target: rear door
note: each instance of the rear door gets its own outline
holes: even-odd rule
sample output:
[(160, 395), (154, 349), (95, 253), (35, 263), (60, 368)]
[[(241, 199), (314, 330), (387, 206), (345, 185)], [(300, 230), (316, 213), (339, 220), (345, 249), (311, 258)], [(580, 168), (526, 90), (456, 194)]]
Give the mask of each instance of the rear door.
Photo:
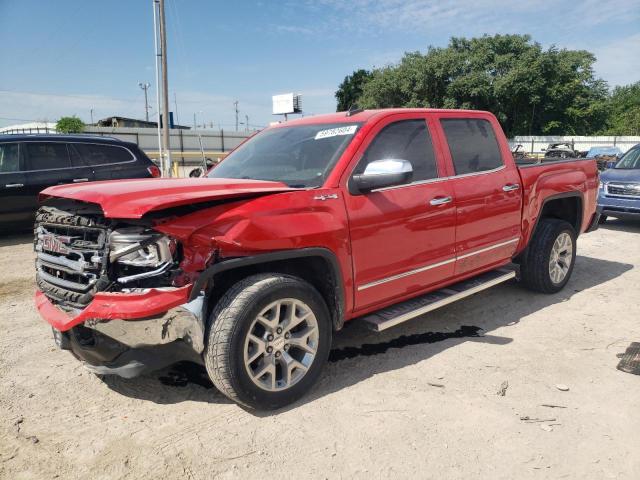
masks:
[(32, 210), (36, 211), (38, 194), (47, 187), (61, 184), (86, 182), (92, 180), (92, 170), (86, 166), (79, 166), (72, 163), (68, 145), (64, 142), (46, 142), (35, 141), (23, 143), (24, 153), (24, 160), (26, 164), (26, 185)]
[(505, 163), (503, 151), (490, 118), (474, 117), (456, 118), (455, 114), (443, 113), (440, 118), (441, 133), (444, 139), (443, 143), (447, 147), (456, 201), (456, 275), (465, 274), (508, 262), (515, 250), (520, 238), (521, 228), (521, 193), (520, 178), (513, 162)]
[(113, 145), (98, 143), (77, 143), (72, 146), (79, 155), (93, 170), (96, 180), (105, 180), (131, 178), (145, 178), (151, 176), (146, 169), (136, 158), (130, 149), (120, 145)]
[(31, 213), (30, 202), (25, 184), (26, 182), (24, 173), (22, 172), (20, 142), (9, 142), (7, 143), (0, 143), (0, 223), (17, 223), (25, 221), (30, 217)]
[(451, 182), (443, 177), (441, 157), (436, 154), (425, 114), (403, 114), (388, 117), (373, 128), (355, 156), (356, 166), (351, 168), (349, 178), (356, 173), (361, 173), (369, 162), (387, 159), (407, 160), (412, 164), (413, 178), (405, 184), (355, 195), (345, 187), (345, 200), (349, 219), (355, 287), (355, 305), (357, 310), (409, 296), (452, 276), (454, 269), (455, 202)]

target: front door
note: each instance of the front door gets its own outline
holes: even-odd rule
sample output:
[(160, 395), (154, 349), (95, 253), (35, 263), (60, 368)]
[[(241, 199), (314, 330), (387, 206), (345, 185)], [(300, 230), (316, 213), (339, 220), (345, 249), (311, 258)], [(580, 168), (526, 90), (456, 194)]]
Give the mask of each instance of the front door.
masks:
[(435, 155), (431, 136), (425, 115), (403, 114), (391, 117), (376, 127), (365, 140), (356, 157), (361, 156), (352, 174), (362, 173), (368, 163), (377, 160), (393, 159), (410, 161), (414, 175), (406, 184), (381, 189), (363, 194), (345, 194), (349, 218), (355, 286), (355, 308), (361, 310), (412, 295), (452, 276), (454, 269), (455, 200), (451, 182), (442, 176), (442, 160)]

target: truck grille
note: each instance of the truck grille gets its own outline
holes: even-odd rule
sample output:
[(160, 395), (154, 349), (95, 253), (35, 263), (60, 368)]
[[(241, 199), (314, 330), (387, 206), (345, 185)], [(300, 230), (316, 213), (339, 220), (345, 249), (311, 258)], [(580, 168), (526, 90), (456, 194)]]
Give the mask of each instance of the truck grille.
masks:
[(634, 184), (629, 183), (625, 184), (607, 184), (607, 194), (613, 196), (638, 197), (640, 197), (640, 184)]
[(73, 306), (82, 307), (89, 303), (100, 286), (106, 268), (107, 248), (107, 229), (96, 226), (83, 226), (94, 223), (88, 219), (71, 215), (43, 215), (39, 213), (36, 221), (35, 240), (37, 279), (38, 286), (49, 298)]

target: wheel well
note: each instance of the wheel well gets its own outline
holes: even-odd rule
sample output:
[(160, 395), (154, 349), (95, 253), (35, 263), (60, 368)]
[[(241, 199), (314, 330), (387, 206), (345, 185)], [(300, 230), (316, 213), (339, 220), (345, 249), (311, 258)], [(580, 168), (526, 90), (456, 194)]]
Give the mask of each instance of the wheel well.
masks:
[(545, 203), (539, 218), (554, 218), (564, 220), (571, 224), (578, 235), (580, 232), (582, 220), (582, 199), (577, 196), (565, 196), (567, 197), (555, 198), (550, 200)]
[(217, 302), (232, 285), (249, 276), (260, 273), (277, 273), (290, 275), (303, 279), (316, 288), (325, 301), (332, 317), (332, 322), (336, 330), (342, 328), (343, 322), (343, 308), (340, 291), (342, 287), (340, 278), (329, 261), (319, 255), (271, 261), (243, 266), (220, 272), (214, 275), (212, 285), (207, 291), (208, 306), (207, 307), (207, 317)]

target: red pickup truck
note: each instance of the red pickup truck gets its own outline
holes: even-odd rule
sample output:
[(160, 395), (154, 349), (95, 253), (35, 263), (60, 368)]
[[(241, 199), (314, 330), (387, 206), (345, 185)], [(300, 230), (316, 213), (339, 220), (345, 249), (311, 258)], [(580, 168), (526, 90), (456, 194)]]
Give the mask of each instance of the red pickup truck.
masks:
[(597, 166), (594, 160), (575, 159), (517, 167), (496, 117), (484, 111), (391, 109), (347, 112), (301, 119), (270, 127), (249, 139), (209, 172), (206, 178), (127, 180), (51, 187), (43, 192), (36, 224), (37, 309), (53, 329), (56, 343), (79, 358), (94, 372), (128, 377), (184, 359), (204, 363), (214, 385), (229, 398), (250, 408), (269, 409), (281, 407), (301, 397), (316, 381), (329, 354), (332, 336), (348, 321), (359, 317), (379, 331), (515, 277), (532, 290), (547, 293), (559, 292), (568, 281), (574, 266), (577, 236), (596, 227)]

